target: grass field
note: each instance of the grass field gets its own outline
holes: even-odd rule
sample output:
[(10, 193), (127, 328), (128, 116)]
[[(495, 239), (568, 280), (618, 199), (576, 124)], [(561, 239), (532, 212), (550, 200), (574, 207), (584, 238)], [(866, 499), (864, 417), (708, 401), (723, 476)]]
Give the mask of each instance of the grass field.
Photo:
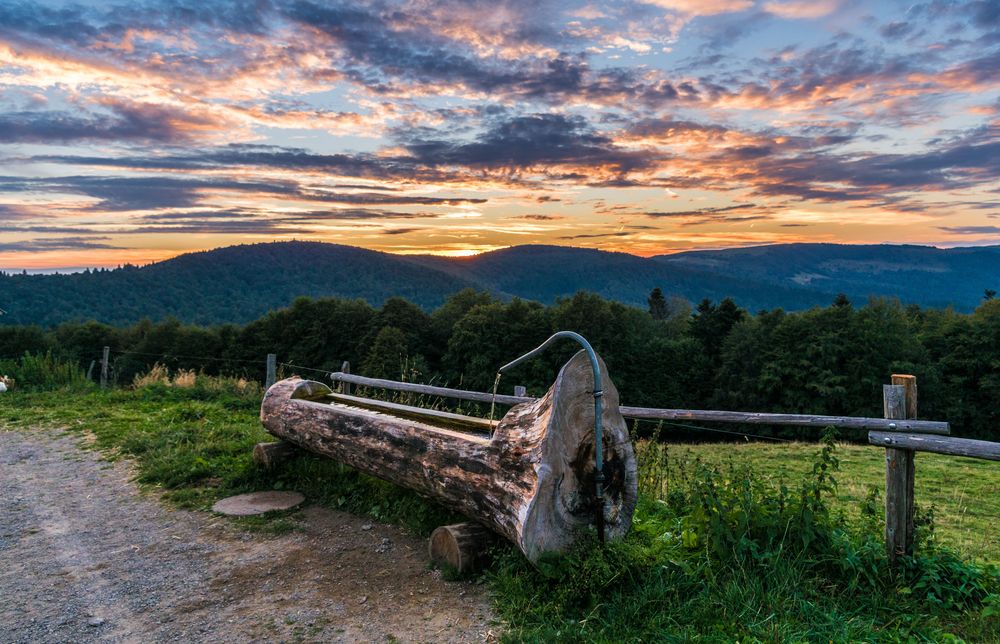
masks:
[[(915, 499), (919, 511), (933, 508), (939, 542), (978, 560), (1000, 563), (1000, 462), (988, 461), (921, 453), (915, 456)], [(686, 444), (670, 445), (669, 452), (672, 461), (689, 462), (699, 459), (714, 464), (733, 463), (751, 465), (757, 472), (776, 479), (799, 480), (812, 466), (816, 444), (797, 443), (744, 443)], [(884, 492), (885, 454), (883, 448), (838, 442), (837, 455), (841, 463), (834, 508), (856, 518), (872, 487)]]
[[(1000, 561), (1000, 464), (918, 454), (916, 500), (923, 509), (934, 507), (936, 541), (960, 554), (922, 544), (927, 555), (915, 558), (902, 573), (886, 568), (878, 527), (873, 525), (869, 491), (883, 486), (884, 453), (880, 448), (842, 444), (824, 457), (819, 444), (777, 443), (667, 445), (665, 449), (639, 445), (646, 471), (656, 473), (660, 492), (650, 493), (648, 483), (635, 518), (635, 530), (628, 540), (603, 550), (589, 545), (568, 557), (533, 568), (512, 548), (503, 549), (486, 572), (499, 612), (507, 622), (506, 640), (520, 641), (1000, 641), (1000, 574), (981, 564)], [(5, 395), (0, 400), (0, 427), (20, 431), (55, 427), (79, 434), (84, 443), (109, 457), (133, 459), (141, 485), (162, 491), (167, 502), (203, 510), (220, 497), (256, 489), (289, 488), (300, 490), (313, 502), (399, 523), (422, 535), (456, 517), (412, 493), (358, 473), (327, 459), (305, 455), (273, 474), (259, 471), (251, 462), (252, 445), (267, 438), (257, 419), (261, 388), (241, 381), (190, 377), (181, 387), (154, 379), (137, 388), (102, 391), (91, 388)], [(247, 528), (274, 531), (296, 530), (295, 514), (245, 522)], [(820, 464), (837, 480), (835, 488), (815, 471)], [(788, 526), (799, 526), (789, 538)]]

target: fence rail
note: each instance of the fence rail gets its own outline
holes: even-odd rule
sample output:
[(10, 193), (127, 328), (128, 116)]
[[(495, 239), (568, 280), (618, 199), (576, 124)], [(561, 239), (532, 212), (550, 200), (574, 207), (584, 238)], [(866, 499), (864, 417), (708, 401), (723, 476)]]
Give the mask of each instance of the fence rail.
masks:
[[(640, 420), (672, 420), (808, 427), (909, 432), (946, 435), (950, 434), (949, 423), (941, 421), (834, 416), (798, 414), (785, 414), (708, 410), (668, 409), (620, 406), (623, 417)], [(332, 381), (377, 388), (487, 403), (494, 401), (492, 393), (473, 391), (371, 378), (342, 372), (334, 372), (329, 376)], [(506, 405), (512, 405), (535, 401), (534, 397), (497, 394), (495, 402)]]

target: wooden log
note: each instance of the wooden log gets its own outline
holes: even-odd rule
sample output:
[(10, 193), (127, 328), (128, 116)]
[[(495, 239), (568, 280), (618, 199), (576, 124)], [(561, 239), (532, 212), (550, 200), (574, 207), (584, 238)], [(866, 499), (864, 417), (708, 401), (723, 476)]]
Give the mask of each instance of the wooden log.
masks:
[[(886, 448), (885, 540), (890, 564), (894, 564), (899, 557), (912, 555), (913, 549), (914, 521), (914, 451), (907, 449)], [(913, 376), (892, 375), (892, 385), (883, 385), (884, 399), (884, 413), (887, 418), (902, 419), (916, 413), (916, 382)]]
[(254, 463), (263, 468), (269, 470), (274, 469), (285, 462), (295, 457), (300, 453), (300, 449), (290, 443), (283, 441), (267, 442), (257, 443), (253, 449), (252, 455)]
[[(799, 414), (789, 414), (712, 410), (672, 409), (621, 406), (620, 411), (625, 418), (644, 420), (675, 420), (767, 425), (813, 427), (820, 429), (830, 426), (843, 429), (895, 431), (938, 434), (945, 435), (950, 434), (950, 426), (948, 422), (905, 419), (901, 420), (877, 418)], [(330, 378), (335, 382), (436, 396), (486, 403), (493, 401), (492, 393), (479, 392), (373, 378), (349, 374), (342, 371), (330, 374)], [(515, 396), (498, 394), (495, 402), (505, 405), (514, 405), (537, 400), (515, 391)]]
[[(414, 490), (482, 524), (513, 542), (533, 562), (543, 553), (564, 551), (594, 529), (595, 492), (593, 375), (587, 354), (580, 351), (563, 367), (551, 388), (541, 399), (515, 406), (498, 422), (492, 438), (460, 433), (418, 421), (327, 401), (332, 390), (320, 383), (293, 378), (277, 382), (266, 394), (261, 409), (261, 421), (270, 433), (301, 447), (335, 459), (370, 474)], [(608, 539), (620, 538), (628, 532), (637, 497), (636, 463), (625, 422), (619, 411), (618, 391), (609, 378), (604, 381), (603, 442), (606, 499), (604, 517)]]
[(487, 560), (490, 549), (498, 542), (495, 533), (479, 524), (472, 522), (462, 523), (438, 527), (432, 534), (428, 543), (428, 550), (431, 561), (438, 566), (449, 566), (462, 574), (470, 572), (477, 568)]
[(869, 444), (879, 446), (956, 456), (975, 458), (987, 460), (1000, 461), (1000, 443), (987, 441), (950, 437), (945, 437), (883, 432), (869, 432)]

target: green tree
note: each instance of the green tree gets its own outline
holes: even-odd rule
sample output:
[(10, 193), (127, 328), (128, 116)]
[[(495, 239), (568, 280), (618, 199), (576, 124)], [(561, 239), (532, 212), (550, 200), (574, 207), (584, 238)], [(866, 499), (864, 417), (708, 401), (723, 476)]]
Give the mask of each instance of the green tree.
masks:
[(665, 320), (668, 316), (668, 308), (667, 301), (661, 289), (656, 286), (651, 292), (647, 300), (649, 315), (655, 320)]
[(392, 379), (399, 379), (405, 370), (408, 356), (408, 344), (406, 335), (401, 329), (390, 326), (385, 326), (378, 331), (362, 365), (362, 375), (375, 378)]

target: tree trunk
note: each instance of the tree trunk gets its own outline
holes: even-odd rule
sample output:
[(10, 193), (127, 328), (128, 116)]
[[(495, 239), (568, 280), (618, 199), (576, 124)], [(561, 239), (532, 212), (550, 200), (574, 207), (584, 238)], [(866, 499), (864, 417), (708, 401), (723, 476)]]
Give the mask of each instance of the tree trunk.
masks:
[[(301, 447), (335, 459), (370, 474), (414, 490), (486, 526), (513, 542), (534, 562), (543, 553), (564, 551), (593, 528), (595, 507), (593, 378), (587, 355), (580, 351), (564, 366), (547, 394), (534, 402), (516, 405), (499, 421), (492, 438), (471, 435), (333, 401), (328, 386), (294, 377), (277, 383), (266, 392), (260, 417), (269, 433)], [(621, 538), (628, 532), (637, 496), (636, 464), (626, 425), (620, 412), (618, 391), (605, 375), (602, 417), (606, 503), (604, 513), (607, 539)]]

